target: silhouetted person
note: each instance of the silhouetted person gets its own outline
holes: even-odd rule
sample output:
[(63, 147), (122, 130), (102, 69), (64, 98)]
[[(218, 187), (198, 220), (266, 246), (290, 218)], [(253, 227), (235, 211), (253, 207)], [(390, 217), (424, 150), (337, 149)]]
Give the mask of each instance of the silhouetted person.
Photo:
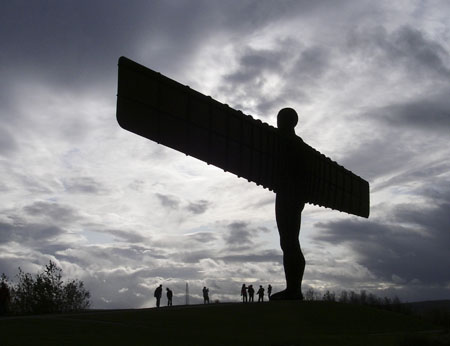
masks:
[[(299, 185), (306, 182), (302, 177), (298, 159), (293, 159), (298, 155), (295, 151), (295, 146), (286, 146), (285, 152), (279, 152), (280, 157), (283, 164), (281, 168), (281, 176), (275, 202), (276, 220), (280, 237), (280, 243), (283, 253), (283, 261), (287, 288), (282, 291), (271, 295), (271, 300), (299, 300), (303, 299), (301, 291), (301, 284), (305, 266), (305, 260), (300, 247), (299, 238), (301, 219), (301, 213), (304, 207), (305, 203), (303, 196), (299, 195)], [(285, 137), (290, 139), (295, 142), (303, 142), (301, 138), (296, 136), (294, 129), (298, 121), (297, 113), (292, 108), (284, 108), (278, 113), (277, 120), (277, 126), (280, 131)]]
[(162, 285), (159, 286), (155, 289), (154, 296), (156, 299), (156, 306), (159, 307), (160, 307), (160, 302), (162, 294)]
[(248, 301), (247, 296), (247, 288), (243, 283), (241, 290), (241, 294), (243, 302), (244, 303), (246, 303)]
[(258, 302), (263, 302), (264, 300), (264, 289), (261, 284), (260, 287), (257, 292), (258, 296)]
[(272, 291), (272, 287), (269, 283), (267, 290), (269, 300), (270, 300)]
[(207, 303), (209, 304), (209, 289), (205, 287), (204, 287), (202, 291), (203, 292), (204, 304), (208, 304)]
[(166, 292), (167, 296), (167, 304), (168, 306), (172, 306), (172, 302), (173, 292), (168, 288), (166, 288), (167, 294)]
[(0, 285), (0, 315), (4, 315), (8, 313), (9, 309), (10, 301), (10, 291), (8, 285), (4, 282), (2, 281)]
[(250, 302), (254, 302), (254, 293), (255, 293), (254, 289), (252, 285), (249, 285), (247, 291), (248, 291), (249, 301)]

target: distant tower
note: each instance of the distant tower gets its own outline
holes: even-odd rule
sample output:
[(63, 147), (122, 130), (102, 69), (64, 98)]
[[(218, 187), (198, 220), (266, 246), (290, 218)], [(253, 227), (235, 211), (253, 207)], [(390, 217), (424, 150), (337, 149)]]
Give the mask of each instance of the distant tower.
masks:
[(188, 283), (186, 283), (186, 287), (185, 298), (185, 304), (188, 305), (189, 305), (189, 290)]

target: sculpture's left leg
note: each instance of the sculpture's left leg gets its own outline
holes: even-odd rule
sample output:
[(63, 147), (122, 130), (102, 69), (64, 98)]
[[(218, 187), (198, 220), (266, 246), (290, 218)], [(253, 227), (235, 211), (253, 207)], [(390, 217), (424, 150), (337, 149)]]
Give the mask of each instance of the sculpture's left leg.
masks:
[(277, 193), (275, 206), (276, 212), (276, 220), (280, 237), (280, 243), (283, 253), (283, 262), (286, 280), (286, 290), (276, 293), (271, 296), (271, 300), (299, 300), (303, 299), (301, 291), (301, 286), (305, 265), (305, 260), (300, 247), (299, 238), (301, 219), (301, 213), (304, 207), (304, 203), (293, 198), (291, 193)]

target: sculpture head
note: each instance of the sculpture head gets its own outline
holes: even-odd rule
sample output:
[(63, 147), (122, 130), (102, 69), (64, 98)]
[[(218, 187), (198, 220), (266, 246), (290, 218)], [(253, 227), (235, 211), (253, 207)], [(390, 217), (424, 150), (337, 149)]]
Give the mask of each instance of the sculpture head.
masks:
[(277, 116), (277, 126), (282, 132), (287, 133), (291, 133), (295, 134), (295, 130), (294, 129), (298, 122), (298, 116), (295, 110), (291, 108), (284, 108), (279, 111), (279, 112)]

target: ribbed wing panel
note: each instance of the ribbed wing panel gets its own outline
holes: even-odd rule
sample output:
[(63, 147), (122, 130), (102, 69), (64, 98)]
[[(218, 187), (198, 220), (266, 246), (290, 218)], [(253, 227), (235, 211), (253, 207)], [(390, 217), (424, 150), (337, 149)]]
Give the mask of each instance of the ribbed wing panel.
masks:
[(117, 119), (121, 127), (132, 132), (206, 162), (271, 190), (277, 192), (286, 167), (281, 153), (288, 147), (294, 150), (295, 155), (289, 159), (297, 162), (295, 167), (300, 167), (300, 171), (294, 170), (288, 174), (299, 174), (301, 178), (296, 190), (304, 195), (308, 202), (357, 215), (367, 217), (369, 212), (369, 196), (368, 183), (301, 141), (283, 138), (277, 129), (215, 100), (126, 58), (121, 56), (119, 63), (117, 110)]

